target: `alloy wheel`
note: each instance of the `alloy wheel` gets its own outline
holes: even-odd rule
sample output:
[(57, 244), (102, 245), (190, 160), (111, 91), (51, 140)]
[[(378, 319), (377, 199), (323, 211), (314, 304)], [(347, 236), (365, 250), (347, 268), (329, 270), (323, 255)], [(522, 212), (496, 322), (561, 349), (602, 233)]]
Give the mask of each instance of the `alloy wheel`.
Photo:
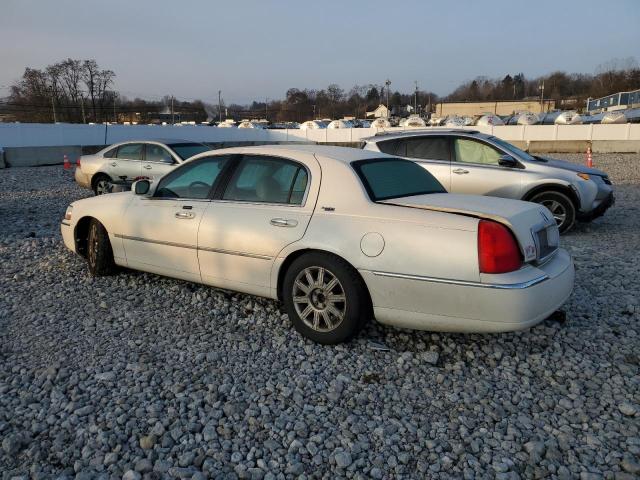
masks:
[(92, 265), (96, 265), (97, 260), (98, 248), (98, 229), (97, 224), (93, 223), (91, 224), (88, 240), (88, 250), (87, 254), (88, 258), (88, 262)]
[(319, 332), (328, 332), (337, 328), (345, 318), (347, 303), (344, 288), (336, 276), (328, 269), (317, 266), (310, 266), (301, 271), (296, 277), (292, 289), (293, 302), (297, 314), (308, 327)]
[(96, 183), (96, 195), (100, 195), (104, 194), (109, 193), (109, 190), (110, 182), (106, 180), (102, 179)]
[(540, 203), (544, 206), (551, 212), (558, 225), (561, 225), (565, 222), (567, 214), (565, 207), (559, 202), (555, 200), (545, 200)]

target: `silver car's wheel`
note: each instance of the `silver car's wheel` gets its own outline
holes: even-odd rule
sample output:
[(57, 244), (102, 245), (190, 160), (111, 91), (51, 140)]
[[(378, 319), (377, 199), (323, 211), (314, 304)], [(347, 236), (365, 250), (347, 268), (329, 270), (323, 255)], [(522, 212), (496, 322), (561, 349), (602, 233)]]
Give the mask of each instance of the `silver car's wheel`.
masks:
[(555, 200), (545, 200), (540, 203), (550, 210), (557, 224), (560, 225), (566, 220), (567, 213), (565, 208), (562, 204)]
[(347, 306), (344, 288), (336, 276), (329, 270), (319, 266), (310, 266), (301, 271), (295, 279), (292, 290), (292, 295), (296, 312), (307, 326), (317, 332), (329, 332), (335, 330), (344, 320)]
[(555, 191), (548, 191), (536, 195), (530, 200), (533, 202), (538, 203), (546, 207), (552, 214), (557, 224), (560, 233), (565, 233), (573, 227), (576, 219), (576, 210), (571, 200), (565, 194)]
[(103, 174), (99, 174), (99, 176), (93, 180), (92, 186), (95, 195), (101, 195), (106, 194), (111, 192), (111, 179), (107, 176)]

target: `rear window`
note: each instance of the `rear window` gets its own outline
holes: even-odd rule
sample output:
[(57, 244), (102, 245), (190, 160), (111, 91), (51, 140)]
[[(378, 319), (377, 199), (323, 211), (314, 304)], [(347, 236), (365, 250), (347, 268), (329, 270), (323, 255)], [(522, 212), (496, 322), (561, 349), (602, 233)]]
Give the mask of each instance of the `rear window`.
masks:
[(183, 161), (197, 154), (207, 151), (212, 150), (212, 148), (206, 145), (198, 143), (174, 143), (168, 145)]
[(437, 193), (446, 193), (444, 187), (424, 168), (411, 161), (396, 158), (384, 159), (363, 160), (351, 163), (372, 201), (379, 201), (410, 196)]

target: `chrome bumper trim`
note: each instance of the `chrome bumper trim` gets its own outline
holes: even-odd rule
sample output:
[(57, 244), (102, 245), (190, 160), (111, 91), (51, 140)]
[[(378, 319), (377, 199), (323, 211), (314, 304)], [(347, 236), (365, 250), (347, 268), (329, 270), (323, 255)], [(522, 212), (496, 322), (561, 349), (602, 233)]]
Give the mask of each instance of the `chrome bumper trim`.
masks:
[(413, 280), (434, 283), (448, 284), (475, 287), (495, 289), (524, 289), (533, 286), (542, 282), (550, 278), (546, 275), (542, 275), (526, 282), (507, 284), (485, 283), (459, 280), (413, 275), (402, 274), (387, 272), (373, 271), (372, 273), (377, 276)]
[(62, 221), (61, 224), (67, 226), (71, 226), (71, 224), (64, 221)]

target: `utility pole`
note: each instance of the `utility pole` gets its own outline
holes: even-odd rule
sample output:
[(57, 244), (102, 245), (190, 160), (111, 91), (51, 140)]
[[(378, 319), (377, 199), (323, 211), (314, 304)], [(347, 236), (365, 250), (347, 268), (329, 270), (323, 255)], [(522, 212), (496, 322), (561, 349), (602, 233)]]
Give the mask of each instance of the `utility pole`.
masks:
[(313, 108), (313, 120), (317, 119), (316, 118), (316, 106), (314, 103)]
[(174, 97), (172, 94), (171, 99), (171, 112), (172, 126), (174, 123), (175, 118), (174, 115)]
[(385, 82), (385, 84), (387, 88), (386, 97), (387, 117), (391, 116), (390, 115), (389, 95), (389, 93), (391, 82), (388, 78)]
[(80, 99), (81, 97), (81, 110), (83, 123), (87, 124), (86, 123), (86, 119), (84, 105), (84, 97), (81, 93)]
[(415, 85), (415, 98), (414, 113), (417, 114), (418, 112), (418, 85), (417, 81), (414, 81)]
[(540, 93), (540, 97), (541, 113), (545, 112), (544, 111), (544, 79), (541, 84), (539, 86)]
[(221, 101), (221, 90), (218, 91), (219, 109), (219, 123), (222, 123), (222, 118)]
[(118, 93), (114, 92), (113, 101), (113, 105), (114, 123), (118, 124), (117, 123), (116, 108), (116, 102), (117, 94)]
[(56, 114), (55, 103), (53, 94), (52, 92), (51, 99), (52, 106), (54, 123), (57, 123), (57, 118)]
[(265, 98), (265, 120), (268, 120), (268, 98)]

